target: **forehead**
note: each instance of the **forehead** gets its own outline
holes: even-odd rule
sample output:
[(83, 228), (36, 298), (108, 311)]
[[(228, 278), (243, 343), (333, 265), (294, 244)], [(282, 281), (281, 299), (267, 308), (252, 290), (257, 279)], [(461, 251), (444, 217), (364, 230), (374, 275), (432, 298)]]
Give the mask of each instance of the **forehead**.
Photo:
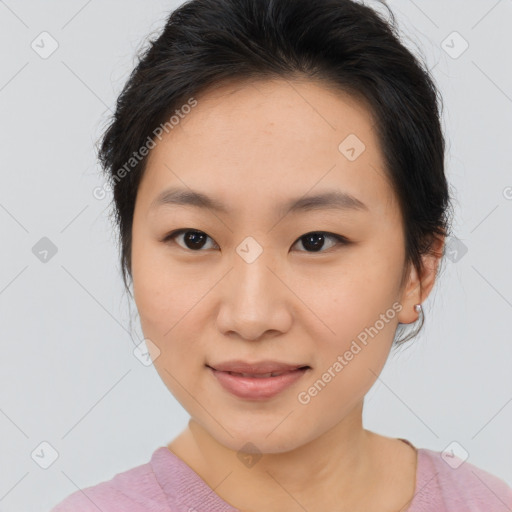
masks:
[(339, 190), (357, 198), (375, 212), (387, 208), (394, 198), (384, 170), (384, 165), (371, 114), (365, 103), (347, 94), (315, 82), (301, 81), (274, 80), (228, 84), (195, 97), (197, 104), (188, 114), (180, 116), (180, 122), (163, 136), (149, 155), (145, 175), (138, 190), (151, 202), (167, 188), (175, 186), (210, 192), (235, 210), (250, 206), (261, 207), (268, 202), (284, 203), (283, 199), (302, 196), (320, 190)]
[[(218, 141), (222, 136), (237, 141), (245, 137), (245, 145), (249, 151), (251, 140), (256, 144), (261, 140), (268, 144), (268, 135), (272, 135), (280, 144), (287, 138), (292, 142), (309, 141), (318, 144), (322, 138), (325, 146), (337, 141), (342, 135), (352, 133), (370, 144), (373, 140), (373, 118), (367, 103), (361, 97), (356, 98), (343, 91), (335, 90), (333, 86), (315, 81), (278, 79), (260, 80), (244, 81), (218, 86), (214, 89), (205, 91), (197, 97), (198, 104), (190, 115), (184, 116), (174, 133), (179, 132), (184, 136), (201, 133), (206, 138), (214, 129)], [(331, 137), (325, 138), (330, 133)]]

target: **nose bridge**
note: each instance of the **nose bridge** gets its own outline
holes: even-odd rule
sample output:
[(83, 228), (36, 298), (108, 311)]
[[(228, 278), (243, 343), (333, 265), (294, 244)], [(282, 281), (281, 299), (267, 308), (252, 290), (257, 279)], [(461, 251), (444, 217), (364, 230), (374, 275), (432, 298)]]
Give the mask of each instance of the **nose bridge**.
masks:
[(249, 310), (254, 309), (264, 310), (270, 307), (271, 300), (270, 297), (275, 286), (275, 282), (276, 278), (269, 268), (270, 267), (275, 272), (271, 251), (262, 247), (252, 238), (241, 243), (237, 248), (233, 263), (234, 267), (231, 275), (232, 285), (230, 292), (235, 299), (236, 296), (236, 303), (241, 305)]
[(282, 283), (274, 274), (278, 272), (271, 250), (264, 250), (255, 240), (249, 237), (236, 248), (236, 252), (233, 256), (233, 268), (226, 278), (218, 320), (219, 328), (226, 332), (235, 331), (244, 338), (253, 339), (259, 338), (266, 330), (279, 331), (287, 330), (290, 318)]

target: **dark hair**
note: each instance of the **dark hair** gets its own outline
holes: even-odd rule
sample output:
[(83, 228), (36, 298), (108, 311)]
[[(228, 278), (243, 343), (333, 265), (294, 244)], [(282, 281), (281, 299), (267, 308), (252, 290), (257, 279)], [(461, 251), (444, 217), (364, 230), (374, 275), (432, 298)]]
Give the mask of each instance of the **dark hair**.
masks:
[[(138, 62), (118, 98), (115, 111), (102, 137), (99, 158), (113, 192), (115, 221), (119, 229), (122, 276), (128, 292), (127, 274), (131, 277), (131, 249), (133, 213), (138, 186), (144, 171), (147, 157), (131, 160), (134, 153), (155, 139), (158, 127), (164, 125), (176, 110), (204, 91), (235, 81), (281, 78), (315, 80), (364, 100), (375, 121), (376, 131), (386, 165), (386, 174), (396, 194), (404, 221), (405, 262), (402, 286), (412, 263), (421, 276), (421, 256), (430, 251), (435, 235), (448, 235), (450, 199), (444, 169), (445, 143), (440, 124), (438, 93), (428, 70), (401, 42), (393, 13), (385, 3), (391, 21), (387, 21), (377, 10), (351, 0), (189, 0), (171, 13), (161, 34), (139, 53)], [(395, 346), (405, 342), (409, 337), (395, 342)]]

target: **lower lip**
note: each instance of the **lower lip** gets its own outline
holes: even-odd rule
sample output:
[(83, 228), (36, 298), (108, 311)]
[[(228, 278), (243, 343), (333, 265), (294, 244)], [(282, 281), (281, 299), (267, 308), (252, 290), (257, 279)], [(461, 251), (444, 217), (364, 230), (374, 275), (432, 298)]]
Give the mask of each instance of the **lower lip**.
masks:
[(296, 382), (306, 373), (307, 369), (299, 369), (287, 372), (279, 376), (263, 378), (255, 378), (238, 376), (226, 372), (215, 370), (209, 367), (209, 371), (215, 376), (223, 388), (240, 398), (258, 400), (270, 398), (278, 394)]

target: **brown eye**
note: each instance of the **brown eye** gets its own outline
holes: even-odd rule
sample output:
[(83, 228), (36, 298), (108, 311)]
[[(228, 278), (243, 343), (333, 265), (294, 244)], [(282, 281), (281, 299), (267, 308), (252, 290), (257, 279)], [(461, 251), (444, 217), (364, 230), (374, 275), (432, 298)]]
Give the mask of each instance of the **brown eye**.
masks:
[(310, 232), (300, 237), (296, 243), (301, 242), (304, 248), (306, 248), (306, 252), (323, 252), (324, 246), (326, 239), (334, 240), (334, 242), (326, 248), (329, 249), (340, 244), (345, 245), (349, 243), (347, 239), (339, 235), (323, 232)]
[(208, 239), (213, 240), (205, 233), (201, 231), (190, 229), (180, 229), (173, 232), (166, 236), (164, 240), (165, 242), (174, 241), (182, 237), (182, 242), (176, 242), (181, 247), (185, 249), (189, 249), (193, 251), (198, 251), (204, 248)]

